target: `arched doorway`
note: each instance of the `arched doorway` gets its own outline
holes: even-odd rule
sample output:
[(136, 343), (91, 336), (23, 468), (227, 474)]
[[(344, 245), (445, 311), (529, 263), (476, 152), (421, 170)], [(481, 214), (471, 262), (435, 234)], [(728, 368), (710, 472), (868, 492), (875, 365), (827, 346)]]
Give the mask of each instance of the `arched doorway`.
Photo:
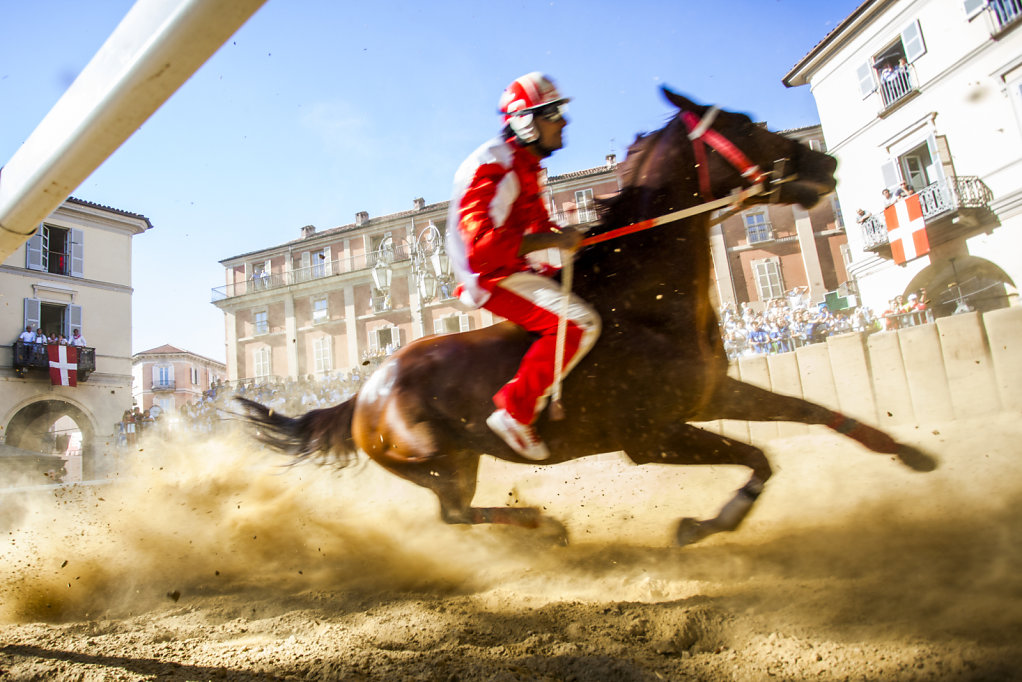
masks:
[(970, 310), (983, 312), (1010, 306), (1009, 291), (1014, 291), (1015, 285), (1011, 278), (997, 265), (985, 259), (968, 255), (962, 255), (931, 264), (914, 277), (903, 295), (924, 290), (936, 317), (942, 317)]
[(6, 444), (14, 448), (49, 455), (55, 455), (69, 458), (65, 480), (90, 478), (92, 471), (93, 447), (95, 428), (87, 414), (76, 405), (60, 400), (41, 400), (21, 408), (13, 417), (6, 428)]

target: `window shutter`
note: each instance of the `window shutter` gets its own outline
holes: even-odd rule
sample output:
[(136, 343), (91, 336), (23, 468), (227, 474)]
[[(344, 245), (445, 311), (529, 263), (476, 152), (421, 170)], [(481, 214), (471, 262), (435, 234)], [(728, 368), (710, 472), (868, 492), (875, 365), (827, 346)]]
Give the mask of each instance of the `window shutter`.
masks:
[(26, 298), (24, 301), (24, 326), (32, 326), (33, 332), (39, 326), (41, 318), (41, 301), (38, 299)]
[(26, 244), (26, 268), (28, 269), (41, 271), (45, 269), (44, 263), (43, 234), (45, 227), (41, 225), (35, 234), (30, 238)]
[(926, 138), (927, 146), (932, 162), (932, 166), (927, 168), (927, 174), (933, 173), (939, 177), (930, 178), (932, 183), (935, 180), (947, 181), (943, 160), (951, 157), (947, 155), (942, 156), (941, 151), (937, 144), (935, 136), (931, 134)]
[(864, 98), (876, 90), (876, 83), (874, 75), (874, 70), (871, 63), (867, 62), (860, 65), (857, 69), (857, 77), (859, 82), (860, 94)]
[(68, 305), (65, 310), (65, 336), (70, 338), (75, 328), (82, 329), (82, 307), (78, 305)]
[(912, 63), (926, 52), (926, 50), (918, 20), (916, 20), (903, 30), (901, 34), (902, 42), (906, 55), (907, 62)]
[(459, 321), (460, 331), (464, 332), (470, 330), (470, 326), (471, 320), (470, 316), (466, 314), (459, 315)]
[(71, 228), (71, 246), (70, 250), (71, 258), (71, 276), (78, 277), (83, 277), (83, 251), (84, 247), (83, 242), (83, 232), (81, 229)]
[(154, 364), (152, 368), (152, 385), (159, 385), (159, 366)]
[(434, 319), (433, 323), (434, 329), (434, 334), (441, 335), (445, 333), (445, 328), (444, 323), (442, 319)]
[(330, 258), (330, 247), (325, 247), (322, 252), (323, 272), (324, 275), (328, 275), (332, 274), (332, 264)]
[(881, 165), (881, 170), (883, 181), (883, 188), (892, 189), (898, 185), (900, 181), (896, 166), (896, 161), (890, 160)]
[(971, 18), (980, 12), (986, 6), (986, 0), (964, 0), (964, 7), (967, 18)]

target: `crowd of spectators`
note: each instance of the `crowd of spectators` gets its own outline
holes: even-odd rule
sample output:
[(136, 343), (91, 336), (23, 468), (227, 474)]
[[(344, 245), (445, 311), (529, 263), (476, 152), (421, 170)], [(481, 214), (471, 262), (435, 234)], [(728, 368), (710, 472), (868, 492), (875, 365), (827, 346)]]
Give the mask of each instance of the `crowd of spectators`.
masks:
[(48, 345), (67, 345), (83, 347), (87, 345), (84, 338), (81, 334), (79, 329), (75, 328), (71, 337), (67, 337), (60, 333), (52, 331), (48, 334), (36, 325), (34, 330), (31, 324), (24, 329), (26, 330), (19, 335), (18, 340), (26, 344), (34, 344), (43, 346)]
[(725, 349), (729, 359), (733, 361), (745, 355), (774, 354), (788, 352), (809, 344), (824, 342), (830, 336), (851, 332), (872, 332), (899, 329), (933, 321), (925, 288), (904, 297), (900, 295), (890, 299), (888, 307), (879, 317), (869, 306), (859, 306), (846, 310), (832, 312), (826, 304), (810, 305), (807, 287), (795, 287), (783, 297), (767, 301), (763, 310), (758, 312), (750, 303), (742, 303), (740, 309), (733, 304), (725, 304), (720, 311), (719, 318)]
[(213, 434), (220, 430), (226, 418), (238, 413), (238, 404), (232, 399), (237, 395), (259, 402), (280, 413), (294, 416), (319, 408), (333, 406), (353, 396), (370, 372), (349, 371), (317, 376), (310, 375), (297, 378), (283, 378), (249, 379), (233, 383), (218, 379), (199, 398), (184, 405), (169, 419), (157, 409), (141, 412), (137, 407), (132, 411), (126, 411), (118, 430), (122, 436), (120, 443), (133, 446), (142, 440), (145, 431), (161, 428), (176, 432), (189, 432), (197, 434)]

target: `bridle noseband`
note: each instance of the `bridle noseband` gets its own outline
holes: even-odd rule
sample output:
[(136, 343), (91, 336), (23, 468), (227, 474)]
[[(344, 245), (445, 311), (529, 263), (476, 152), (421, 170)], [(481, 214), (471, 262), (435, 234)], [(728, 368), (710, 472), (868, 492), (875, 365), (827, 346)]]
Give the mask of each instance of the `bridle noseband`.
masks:
[[(597, 243), (711, 211), (724, 210), (710, 221), (711, 225), (719, 223), (743, 209), (746, 201), (753, 196), (768, 195), (770, 204), (778, 201), (780, 185), (797, 179), (798, 174), (784, 175), (790, 159), (780, 157), (774, 161), (774, 168), (769, 171), (763, 171), (729, 140), (712, 126), (720, 110), (718, 106), (710, 106), (701, 118), (691, 111), (681, 110), (678, 115), (688, 130), (688, 137), (692, 144), (700, 190), (701, 204), (588, 237), (581, 242), (583, 246)], [(726, 197), (713, 199), (706, 150), (707, 145), (717, 152), (739, 172), (748, 185), (743, 189), (737, 189)]]

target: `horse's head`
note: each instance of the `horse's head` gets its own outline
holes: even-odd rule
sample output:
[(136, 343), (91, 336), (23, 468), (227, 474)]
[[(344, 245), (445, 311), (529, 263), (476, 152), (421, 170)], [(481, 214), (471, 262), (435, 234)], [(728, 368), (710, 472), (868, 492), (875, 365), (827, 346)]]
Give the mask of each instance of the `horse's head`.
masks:
[(668, 125), (668, 129), (674, 127), (678, 136), (685, 133), (696, 152), (696, 163), (700, 164), (700, 154), (704, 154), (706, 168), (698, 170), (703, 195), (708, 191), (713, 197), (704, 196), (704, 200), (725, 196), (734, 189), (749, 186), (761, 179), (767, 183), (768, 192), (750, 199), (745, 203), (766, 203), (798, 204), (806, 208), (815, 205), (822, 196), (834, 191), (836, 160), (829, 155), (815, 151), (797, 141), (769, 131), (764, 126), (754, 123), (748, 116), (698, 104), (664, 87), (665, 97), (679, 109), (678, 117)]

